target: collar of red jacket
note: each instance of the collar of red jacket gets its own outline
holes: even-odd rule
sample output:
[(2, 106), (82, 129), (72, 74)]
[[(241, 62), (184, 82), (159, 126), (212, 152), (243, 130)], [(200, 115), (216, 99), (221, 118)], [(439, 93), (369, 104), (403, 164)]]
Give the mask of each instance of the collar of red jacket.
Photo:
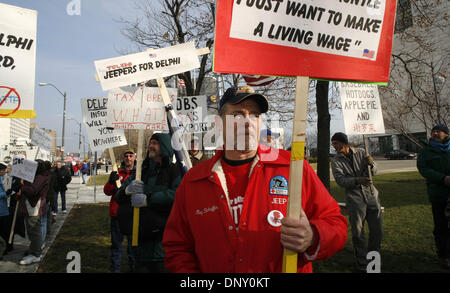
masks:
[[(263, 165), (270, 165), (268, 164), (290, 166), (290, 156), (291, 152), (279, 149), (275, 149), (264, 146), (260, 144), (257, 150), (257, 157), (254, 159)], [(217, 150), (215, 156), (208, 160), (196, 166), (197, 167), (196, 172), (192, 175), (191, 180), (199, 180), (210, 176), (214, 173), (213, 168), (217, 161), (221, 159), (224, 154), (224, 150)]]

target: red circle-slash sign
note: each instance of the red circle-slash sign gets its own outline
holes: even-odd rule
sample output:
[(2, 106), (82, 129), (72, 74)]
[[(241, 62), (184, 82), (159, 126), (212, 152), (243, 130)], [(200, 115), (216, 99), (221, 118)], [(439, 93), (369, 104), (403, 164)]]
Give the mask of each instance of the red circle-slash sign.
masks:
[(7, 117), (5, 116), (9, 116), (13, 114), (20, 108), (21, 102), (20, 96), (17, 91), (13, 88), (8, 87), (4, 86), (0, 86), (0, 90), (1, 88), (5, 88), (7, 90), (7, 94), (0, 100), (0, 109), (6, 100), (11, 94), (12, 93), (16, 94), (16, 95), (18, 99), (18, 104), (16, 108), (14, 109), (8, 109), (6, 110), (11, 110), (11, 112), (3, 114), (1, 113), (0, 112), (0, 116)]

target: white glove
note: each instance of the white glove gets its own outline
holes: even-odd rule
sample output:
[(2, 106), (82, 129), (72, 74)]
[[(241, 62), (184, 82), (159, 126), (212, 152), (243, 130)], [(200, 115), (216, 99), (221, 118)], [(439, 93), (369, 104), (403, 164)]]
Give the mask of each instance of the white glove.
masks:
[(141, 207), (146, 207), (147, 205), (147, 197), (145, 194), (141, 193), (136, 193), (138, 194), (132, 194), (131, 197), (131, 205), (134, 207), (140, 208)]
[(134, 180), (126, 187), (125, 192), (128, 195), (132, 194), (143, 193), (144, 183), (140, 180)]

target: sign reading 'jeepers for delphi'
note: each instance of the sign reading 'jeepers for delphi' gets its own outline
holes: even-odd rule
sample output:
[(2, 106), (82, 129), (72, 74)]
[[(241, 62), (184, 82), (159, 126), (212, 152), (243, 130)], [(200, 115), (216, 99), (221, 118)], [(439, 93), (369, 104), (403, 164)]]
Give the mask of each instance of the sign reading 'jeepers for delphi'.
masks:
[(96, 70), (103, 90), (108, 90), (139, 83), (154, 79), (168, 76), (188, 71), (200, 67), (197, 52), (193, 42), (182, 44), (165, 48), (159, 49), (107, 59), (95, 61)]

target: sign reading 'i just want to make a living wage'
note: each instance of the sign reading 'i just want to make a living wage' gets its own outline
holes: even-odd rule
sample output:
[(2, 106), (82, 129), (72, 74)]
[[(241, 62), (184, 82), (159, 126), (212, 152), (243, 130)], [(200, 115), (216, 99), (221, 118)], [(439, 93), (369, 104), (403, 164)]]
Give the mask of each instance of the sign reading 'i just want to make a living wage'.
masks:
[(338, 0), (238, 0), (218, 0), (215, 38), (214, 71), (224, 73), (237, 73), (259, 75), (292, 76), (304, 76), (334, 80), (348, 80), (378, 82), (388, 82), (395, 13), (395, 1), (389, 0), (356, 1)]

